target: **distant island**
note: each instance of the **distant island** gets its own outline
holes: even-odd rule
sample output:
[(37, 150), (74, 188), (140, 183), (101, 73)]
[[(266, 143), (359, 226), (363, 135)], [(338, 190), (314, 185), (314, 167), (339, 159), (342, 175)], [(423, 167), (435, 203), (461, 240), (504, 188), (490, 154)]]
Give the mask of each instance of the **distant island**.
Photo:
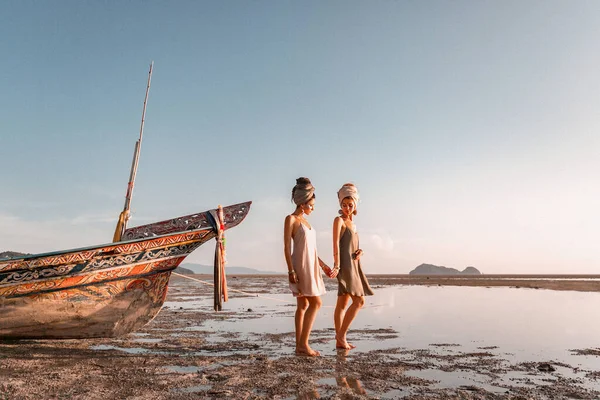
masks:
[(25, 256), (31, 254), (11, 251), (3, 251), (5, 252), (0, 252), (0, 259), (7, 259)]
[(416, 268), (409, 272), (409, 275), (481, 275), (480, 271), (474, 267), (470, 266), (461, 271), (454, 268), (450, 268), (442, 266), (438, 266), (424, 263), (416, 267)]
[(178, 266), (174, 271), (174, 272), (185, 275), (192, 275), (196, 273), (194, 271), (187, 268), (181, 267), (183, 266)]

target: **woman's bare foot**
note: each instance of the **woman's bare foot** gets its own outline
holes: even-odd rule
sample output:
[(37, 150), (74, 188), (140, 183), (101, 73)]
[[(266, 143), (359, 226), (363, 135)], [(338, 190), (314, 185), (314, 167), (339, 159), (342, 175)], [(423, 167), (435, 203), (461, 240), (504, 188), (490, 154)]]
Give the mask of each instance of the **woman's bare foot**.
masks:
[(345, 338), (340, 338), (336, 337), (336, 349), (341, 349), (350, 350), (355, 348), (357, 347), (347, 342)]
[(316, 357), (321, 355), (318, 351), (314, 350), (308, 346), (306, 347), (297, 347), (295, 351), (296, 355), (303, 356)]

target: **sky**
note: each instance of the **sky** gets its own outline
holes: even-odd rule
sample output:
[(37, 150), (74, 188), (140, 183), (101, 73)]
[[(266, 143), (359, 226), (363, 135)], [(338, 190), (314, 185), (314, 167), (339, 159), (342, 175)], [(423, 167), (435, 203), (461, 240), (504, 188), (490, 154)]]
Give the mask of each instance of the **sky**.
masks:
[[(319, 256), (332, 265), (332, 224), (339, 208), (336, 193), (343, 183), (354, 182), (362, 195), (355, 220), (364, 252), (362, 263), (365, 273), (407, 273), (423, 262), (461, 269), (471, 265), (488, 274), (516, 273), (573, 274), (600, 273), (600, 177), (600, 1), (382, 1), (58, 1), (5, 0), (0, 6), (0, 249), (36, 253), (109, 243), (124, 201), (134, 144), (138, 137), (149, 64), (154, 61), (139, 168), (132, 201), (130, 227), (246, 201), (254, 202), (248, 216), (241, 225), (227, 232), (228, 265), (284, 272), (283, 221), (295, 208), (289, 199), (297, 177), (308, 176), (316, 188), (316, 207), (309, 220), (317, 230)], [(214, 247), (210, 242), (190, 255), (185, 261), (211, 265)]]

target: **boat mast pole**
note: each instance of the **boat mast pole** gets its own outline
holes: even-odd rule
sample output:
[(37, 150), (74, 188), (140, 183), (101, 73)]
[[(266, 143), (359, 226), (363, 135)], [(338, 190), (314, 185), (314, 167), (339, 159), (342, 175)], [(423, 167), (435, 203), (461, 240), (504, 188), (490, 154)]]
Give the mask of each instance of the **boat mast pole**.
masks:
[(127, 190), (125, 202), (123, 210), (120, 215), (114, 235), (113, 242), (120, 242), (127, 226), (127, 222), (130, 217), (130, 206), (139, 160), (143, 135), (143, 132), (147, 102), (151, 82), (151, 78), (153, 67), (153, 60), (150, 65), (150, 66), (144, 102), (141, 122), (139, 139), (136, 142), (134, 150), (134, 154), (132, 164)]

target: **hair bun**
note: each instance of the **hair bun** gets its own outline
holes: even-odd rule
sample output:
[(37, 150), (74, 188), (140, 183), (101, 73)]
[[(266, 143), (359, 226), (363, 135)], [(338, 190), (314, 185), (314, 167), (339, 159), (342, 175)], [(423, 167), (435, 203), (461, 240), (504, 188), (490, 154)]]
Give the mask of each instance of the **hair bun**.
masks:
[(303, 177), (301, 177), (296, 179), (296, 184), (299, 185), (307, 185), (311, 184), (311, 182), (309, 178)]
[(303, 204), (314, 198), (314, 193), (315, 189), (311, 182), (308, 178), (304, 177), (296, 178), (296, 184), (292, 190), (292, 201), (297, 205)]

